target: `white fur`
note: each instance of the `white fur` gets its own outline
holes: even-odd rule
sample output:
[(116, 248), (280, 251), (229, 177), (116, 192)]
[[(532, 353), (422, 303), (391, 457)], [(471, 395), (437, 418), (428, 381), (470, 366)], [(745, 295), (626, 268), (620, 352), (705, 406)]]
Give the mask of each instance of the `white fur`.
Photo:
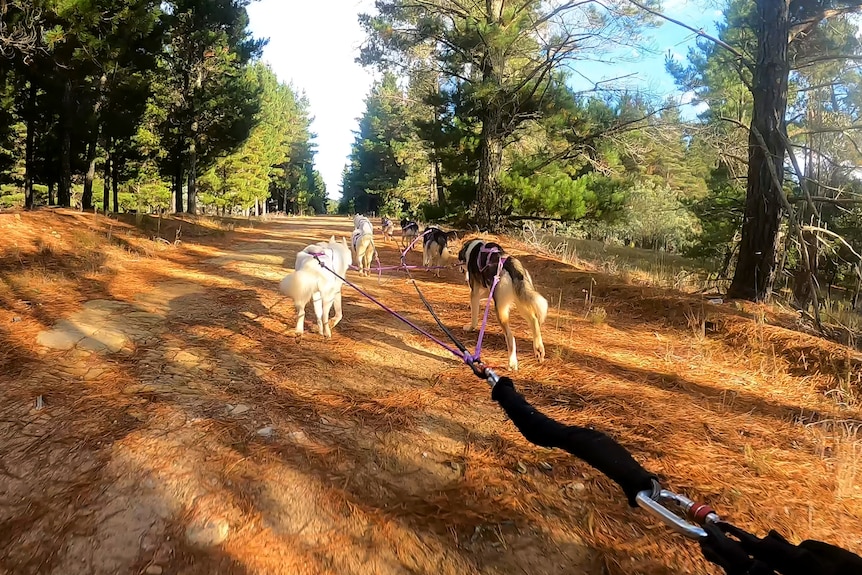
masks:
[(375, 252), (373, 236), (373, 226), (369, 220), (363, 216), (357, 215), (354, 219), (355, 228), (352, 235), (351, 248), (355, 265), (359, 268), (360, 275), (366, 276), (368, 275)]
[[(297, 314), (296, 335), (301, 338), (304, 330), (305, 307), (309, 301), (313, 301), (319, 332), (326, 338), (331, 337), (331, 330), (343, 319), (341, 291), (343, 282), (330, 271), (323, 268), (313, 254), (322, 253), (319, 260), (340, 276), (344, 277), (350, 264), (350, 250), (344, 238), (338, 243), (333, 236), (329, 241), (310, 245), (297, 254), (294, 273), (289, 274), (281, 281), (279, 289), (282, 294), (293, 299)], [(329, 313), (334, 306), (335, 316), (330, 326)]]

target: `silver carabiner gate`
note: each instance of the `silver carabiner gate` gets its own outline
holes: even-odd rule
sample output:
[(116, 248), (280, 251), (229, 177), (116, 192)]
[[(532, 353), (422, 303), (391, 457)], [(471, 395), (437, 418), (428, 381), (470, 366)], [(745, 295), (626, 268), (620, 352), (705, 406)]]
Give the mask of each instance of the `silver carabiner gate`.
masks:
[[(705, 505), (699, 504), (684, 496), (664, 489), (643, 490), (637, 494), (636, 501), (639, 506), (675, 531), (689, 538), (696, 540), (707, 537), (707, 533), (701, 525), (718, 522), (720, 518), (712, 509)], [(682, 511), (682, 515), (667, 508), (662, 502), (671, 502)]]

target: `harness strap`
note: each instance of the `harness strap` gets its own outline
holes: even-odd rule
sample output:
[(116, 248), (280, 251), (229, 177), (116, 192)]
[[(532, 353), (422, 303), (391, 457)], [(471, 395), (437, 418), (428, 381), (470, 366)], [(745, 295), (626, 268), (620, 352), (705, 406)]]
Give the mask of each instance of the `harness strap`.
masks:
[[(410, 268), (416, 266), (408, 266), (406, 263), (406, 256), (407, 250), (401, 254), (401, 267), (403, 268), (415, 289), (421, 300), (439, 327), (460, 351), (462, 355), (462, 359), (466, 361), (468, 357), (473, 359), (473, 355), (470, 355), (466, 347), (442, 322), (434, 311), (433, 308), (427, 300), (410, 272)], [(429, 232), (427, 230), (423, 236)]]
[(504, 263), (508, 256), (501, 256), (498, 261), (498, 267), (489, 291), (489, 293), (479, 334), (477, 341), (475, 353), (473, 355), (474, 360), (479, 361), (481, 353), (482, 345), (488, 318), (491, 303), (493, 299), (495, 290), (499, 282)]

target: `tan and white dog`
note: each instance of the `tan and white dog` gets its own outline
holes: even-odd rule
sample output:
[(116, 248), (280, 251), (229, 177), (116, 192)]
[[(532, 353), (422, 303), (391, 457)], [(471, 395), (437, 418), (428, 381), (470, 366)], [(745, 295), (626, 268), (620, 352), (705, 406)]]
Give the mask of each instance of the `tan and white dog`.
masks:
[[(331, 330), (343, 319), (341, 290), (344, 283), (330, 271), (321, 266), (321, 262), (343, 278), (351, 262), (350, 250), (344, 237), (339, 243), (333, 235), (329, 241), (310, 245), (297, 254), (294, 271), (286, 276), (280, 283), (279, 290), (282, 294), (292, 299), (297, 313), (296, 336), (301, 337), (304, 331), (305, 308), (308, 302), (312, 300), (320, 334), (327, 338), (331, 337)], [(334, 306), (336, 315), (330, 325), (329, 313)]]
[(545, 351), (541, 333), (541, 325), (546, 319), (548, 308), (548, 301), (536, 291), (530, 275), (517, 258), (507, 255), (499, 244), (475, 239), (464, 243), (458, 255), (459, 263), (466, 267), (467, 281), (470, 288), (471, 323), (463, 328), (468, 331), (475, 331), (478, 326), (481, 298), (489, 293), (499, 266), (500, 258), (505, 257), (499, 280), (493, 295), (496, 314), (504, 332), (509, 356), (508, 365), (510, 370), (516, 371), (518, 367), (515, 338), (509, 323), (512, 304), (517, 304), (520, 313), (528, 321), (532, 336), (534, 353), (539, 362), (544, 361)]
[(387, 217), (383, 217), (381, 223), (381, 229), (385, 242), (389, 242), (393, 240), (394, 230), (394, 224), (392, 220)]
[(434, 270), (436, 277), (440, 278), (440, 270), (439, 266), (445, 266), (452, 257), (449, 247), (449, 242), (457, 240), (457, 233), (453, 231), (451, 232), (445, 232), (439, 228), (435, 227), (428, 227), (423, 233), (423, 266), (428, 267), (434, 266), (438, 268)]
[(373, 237), (374, 231), (373, 226), (370, 220), (364, 216), (357, 214), (354, 219), (354, 229), (351, 243), (355, 264), (359, 269), (360, 276), (368, 276), (375, 253), (374, 239)]

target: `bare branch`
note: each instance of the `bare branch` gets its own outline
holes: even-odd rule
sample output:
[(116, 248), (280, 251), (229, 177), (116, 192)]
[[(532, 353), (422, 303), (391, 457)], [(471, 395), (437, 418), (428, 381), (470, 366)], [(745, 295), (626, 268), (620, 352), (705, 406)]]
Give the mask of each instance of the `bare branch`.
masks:
[(862, 263), (862, 256), (840, 235), (830, 230), (816, 226), (802, 226), (801, 229), (805, 231), (820, 233), (831, 237), (837, 240), (842, 244)]
[(791, 43), (798, 38), (806, 36), (812, 30), (822, 21), (840, 15), (851, 13), (858, 12), (862, 6), (856, 5), (854, 6), (849, 6), (833, 9), (825, 9), (805, 20), (793, 25), (789, 34), (788, 43)]
[(820, 213), (819, 211), (811, 199), (808, 187), (810, 180), (806, 179), (798, 163), (796, 156), (792, 151), (792, 144), (784, 131), (780, 129), (778, 132), (786, 148), (790, 151), (789, 156), (799, 182), (800, 187), (805, 195), (808, 204), (815, 216), (820, 220)]
[(668, 16), (649, 7), (635, 0), (628, 0), (633, 4), (642, 10), (654, 15), (667, 21), (682, 27), (701, 37), (702, 37), (731, 52), (745, 67), (750, 69), (750, 63), (746, 61), (745, 56), (728, 44), (721, 40), (704, 32), (702, 28), (698, 29)]
[[(809, 199), (815, 202), (826, 203), (837, 205), (862, 205), (862, 199), (858, 198), (835, 198), (819, 196), (813, 196)], [(792, 203), (807, 202), (809, 198), (799, 197), (792, 197), (787, 200)]]

